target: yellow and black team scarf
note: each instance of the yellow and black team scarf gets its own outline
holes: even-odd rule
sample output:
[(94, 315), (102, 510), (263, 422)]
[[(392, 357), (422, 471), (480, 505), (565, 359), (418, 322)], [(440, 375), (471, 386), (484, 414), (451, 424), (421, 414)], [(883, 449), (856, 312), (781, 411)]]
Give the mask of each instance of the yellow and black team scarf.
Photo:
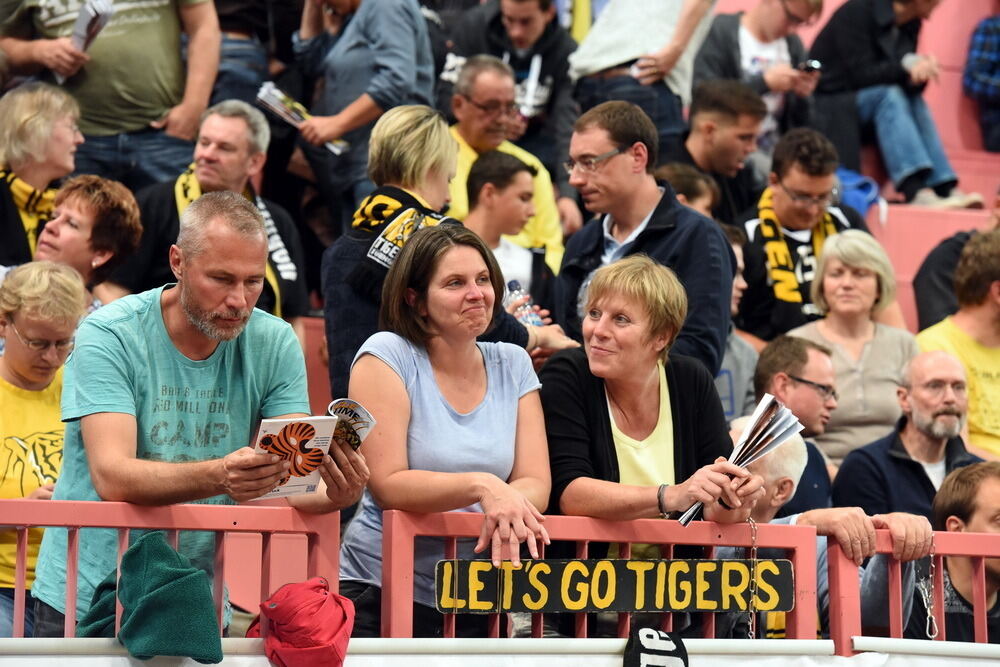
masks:
[(38, 191), (11, 172), (0, 170), (0, 178), (6, 183), (21, 219), (30, 250), (31, 255), (34, 256), (40, 227), (52, 217), (56, 190), (50, 188), (43, 191)]
[(378, 300), (385, 277), (402, 248), (412, 235), (421, 228), (434, 226), (446, 222), (458, 224), (456, 220), (447, 217), (431, 209), (427, 203), (411, 192), (392, 186), (382, 186), (364, 199), (352, 218), (352, 230), (370, 235), (370, 244), (364, 260), (348, 277), (348, 281), (357, 291)]
[[(278, 317), (282, 317), (282, 295), (279, 279), (271, 258), (271, 231), (275, 226), (270, 213), (260, 196), (248, 190), (242, 194), (256, 205), (264, 220), (269, 239), (269, 253), (265, 271), (265, 280), (274, 293), (274, 306), (272, 314)], [(202, 195), (200, 184), (194, 174), (194, 165), (192, 164), (185, 172), (180, 175), (175, 183), (174, 191), (178, 217), (182, 214), (185, 209)]]
[[(795, 261), (784, 235), (781, 225), (773, 209), (773, 190), (769, 186), (762, 194), (758, 203), (758, 234), (762, 240), (771, 284), (777, 300), (792, 303), (801, 303), (810, 301), (810, 295), (803, 292), (795, 273)], [(819, 223), (813, 228), (811, 238), (814, 256), (819, 258), (824, 241), (838, 231), (832, 215), (826, 209)]]

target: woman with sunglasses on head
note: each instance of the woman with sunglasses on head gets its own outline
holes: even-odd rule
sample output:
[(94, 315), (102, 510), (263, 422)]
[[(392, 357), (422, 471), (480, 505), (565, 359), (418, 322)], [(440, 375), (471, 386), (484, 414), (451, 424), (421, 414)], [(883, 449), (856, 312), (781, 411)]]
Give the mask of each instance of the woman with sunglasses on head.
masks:
[(0, 266), (16, 265), (31, 261), (35, 252), (40, 230), (53, 215), (55, 191), (50, 185), (74, 171), (76, 147), (84, 141), (77, 124), (80, 112), (76, 101), (62, 89), (47, 84), (31, 83), (22, 86), (0, 97)]
[(811, 289), (813, 303), (824, 314), (823, 318), (791, 330), (789, 334), (814, 341), (831, 348), (836, 380), (837, 404), (824, 433), (813, 438), (820, 449), (836, 466), (852, 450), (879, 439), (892, 429), (901, 414), (895, 390), (901, 384), (903, 367), (918, 351), (914, 336), (906, 330), (876, 322), (874, 316), (895, 300), (895, 280), (893, 268), (884, 250), (872, 236), (859, 230), (846, 230), (827, 239), (822, 248)]
[[(62, 387), (62, 367), (73, 346), (73, 337), (79, 320), (85, 313), (87, 294), (79, 274), (67, 265), (44, 261), (26, 263), (12, 270), (0, 286), (0, 336), (6, 344), (0, 359), (0, 465), (0, 498), (50, 499), (61, 466), (63, 430), (60, 414), (60, 399)], [(17, 533), (14, 529), (0, 529), (0, 637), (12, 636)], [(29, 530), (27, 588), (31, 588), (42, 529)], [(30, 636), (33, 615), (28, 604), (25, 614), (25, 636)]]

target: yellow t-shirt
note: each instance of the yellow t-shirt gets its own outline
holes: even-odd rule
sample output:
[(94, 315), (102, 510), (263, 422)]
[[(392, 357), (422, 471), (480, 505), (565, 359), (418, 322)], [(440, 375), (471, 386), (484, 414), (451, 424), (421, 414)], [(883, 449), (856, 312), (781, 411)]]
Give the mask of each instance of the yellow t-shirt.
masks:
[[(64, 371), (60, 369), (51, 384), (43, 391), (30, 391), (13, 386), (0, 377), (0, 498), (23, 498), (42, 485), (55, 482), (61, 469), (64, 431), (64, 425), (60, 419), (60, 400)], [(17, 534), (15, 530), (0, 530), (0, 588), (14, 588)], [(29, 533), (26, 587), (31, 588), (43, 529), (34, 527)]]
[[(639, 486), (658, 486), (664, 483), (674, 485), (673, 427), (669, 392), (663, 363), (659, 362), (657, 368), (659, 383), (659, 415), (654, 429), (645, 439), (638, 441), (625, 434), (617, 427), (609, 404), (609, 415), (619, 468), (619, 482), (626, 485)], [(634, 559), (653, 559), (660, 558), (659, 546), (639, 543), (632, 545), (631, 554)], [(609, 558), (618, 558), (618, 547), (613, 544), (609, 549)]]
[(966, 370), (968, 385), (968, 421), (971, 445), (1000, 456), (1000, 348), (992, 348), (981, 345), (954, 324), (952, 316), (917, 334), (917, 342), (921, 351), (942, 350), (950, 353), (961, 361)]
[[(555, 193), (549, 173), (534, 155), (505, 140), (496, 150), (515, 156), (538, 171), (534, 179), (534, 190), (533, 201), (535, 213), (517, 235), (504, 237), (520, 246), (527, 248), (545, 247), (545, 261), (554, 273), (558, 274), (564, 251), (562, 230), (555, 202)], [(446, 215), (463, 221), (468, 213), (467, 179), (473, 164), (479, 155), (461, 136), (453, 125), (451, 131), (459, 146), (456, 173), (449, 185), (451, 201)]]

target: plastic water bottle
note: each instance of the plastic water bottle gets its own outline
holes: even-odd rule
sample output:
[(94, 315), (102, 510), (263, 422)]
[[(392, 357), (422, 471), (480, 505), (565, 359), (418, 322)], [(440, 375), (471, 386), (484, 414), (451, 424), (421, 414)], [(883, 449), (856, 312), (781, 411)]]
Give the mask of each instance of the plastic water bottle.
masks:
[[(517, 308), (514, 315), (521, 323), (532, 326), (544, 326), (544, 322), (534, 309), (534, 303), (529, 297), (528, 301)], [(528, 295), (518, 280), (512, 280), (508, 282), (508, 303), (518, 300)]]

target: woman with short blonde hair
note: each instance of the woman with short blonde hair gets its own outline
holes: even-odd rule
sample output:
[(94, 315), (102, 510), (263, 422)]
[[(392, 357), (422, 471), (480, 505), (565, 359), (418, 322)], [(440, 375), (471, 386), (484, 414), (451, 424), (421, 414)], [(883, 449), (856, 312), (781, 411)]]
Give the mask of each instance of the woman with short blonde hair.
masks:
[[(67, 265), (38, 260), (12, 269), (0, 286), (0, 337), (6, 342), (0, 358), (0, 442), (16, 442), (22, 445), (6, 449), (5, 473), (0, 476), (0, 498), (50, 499), (61, 465), (64, 427), (60, 415), (60, 399), (62, 388), (62, 367), (72, 348), (76, 326), (86, 310), (86, 290), (78, 273)], [(12, 637), (15, 564), (17, 535), (13, 529), (0, 529), (0, 637)], [(26, 587), (31, 589), (42, 532), (41, 528), (31, 528), (29, 533)], [(30, 636), (34, 617), (30, 604), (25, 609), (25, 636)]]
[(918, 351), (915, 339), (908, 331), (876, 322), (874, 316), (895, 300), (896, 284), (893, 268), (885, 251), (874, 237), (859, 230), (846, 230), (828, 238), (823, 246), (811, 288), (812, 300), (825, 317), (792, 330), (788, 334), (816, 342), (830, 349), (835, 372), (837, 405), (823, 433), (815, 435), (813, 439), (826, 456), (836, 465), (852, 450), (881, 438), (894, 427), (901, 414), (895, 392), (902, 380), (903, 367)]
[(50, 188), (52, 183), (70, 174), (75, 168), (75, 150), (84, 141), (77, 124), (80, 112), (76, 101), (62, 89), (44, 83), (31, 83), (19, 87), (0, 97), (0, 266), (18, 265), (32, 260), (35, 251), (39, 232), (53, 212), (55, 190)]

